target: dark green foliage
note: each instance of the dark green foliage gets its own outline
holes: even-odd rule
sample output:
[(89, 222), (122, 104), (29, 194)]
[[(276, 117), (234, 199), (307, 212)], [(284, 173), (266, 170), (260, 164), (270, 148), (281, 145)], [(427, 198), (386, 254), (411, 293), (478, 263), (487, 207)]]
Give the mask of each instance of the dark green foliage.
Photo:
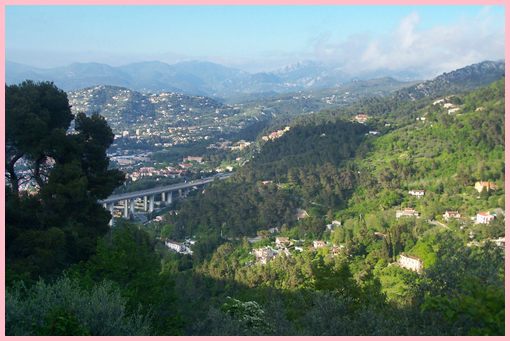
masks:
[(325, 214), (328, 208), (340, 208), (345, 206), (346, 200), (351, 194), (356, 185), (358, 178), (358, 172), (352, 160), (358, 157), (363, 157), (363, 152), (357, 150), (365, 138), (368, 128), (360, 124), (348, 122), (336, 119), (326, 120), (320, 119), (316, 122), (309, 122), (305, 120), (299, 124), (294, 126), (280, 138), (273, 142), (266, 143), (259, 154), (245, 167), (241, 171), (241, 178), (251, 181), (262, 180), (273, 180), (284, 184), (305, 200), (305, 206), (314, 205), (320, 214)]
[(35, 332), (36, 335), (46, 335), (50, 336), (55, 335), (59, 336), (74, 335), (82, 335), (80, 336), (90, 335), (90, 333), (78, 320), (75, 315), (61, 308), (56, 308), (48, 313), (45, 318), (44, 325)]
[[(171, 238), (178, 239), (197, 234), (202, 242), (195, 246), (197, 259), (202, 259), (205, 254), (211, 253), (212, 249), (203, 244), (208, 244), (215, 248), (219, 244), (211, 241), (223, 237), (236, 237), (246, 235), (254, 236), (256, 231), (291, 224), (295, 219), (296, 210), (300, 205), (299, 195), (303, 198), (307, 207), (313, 202), (320, 213), (327, 207), (339, 207), (345, 204), (356, 183), (356, 170), (346, 162), (356, 156), (356, 148), (364, 138), (367, 128), (361, 125), (343, 121), (322, 122), (309, 126), (297, 125), (279, 139), (265, 144), (262, 150), (251, 163), (244, 167), (239, 176), (231, 182), (216, 184), (206, 189), (205, 193), (182, 203), (179, 215), (172, 219), (175, 226)], [(319, 236), (323, 228), (323, 222), (319, 219), (303, 222), (301, 233)], [(260, 180), (273, 180), (271, 184), (253, 183)], [(274, 183), (283, 182), (283, 186)]]
[(9, 180), (11, 189), (17, 196), (20, 178), (15, 169), (15, 165), (22, 158), (26, 158), (33, 162), (31, 167), (34, 178), (38, 185), (42, 187), (44, 174), (44, 166), (48, 157), (53, 157), (52, 152), (56, 142), (62, 139), (73, 118), (65, 92), (57, 88), (51, 83), (36, 83), (27, 81), (19, 85), (6, 86), (6, 176)]
[(345, 204), (345, 199), (349, 196), (357, 181), (356, 170), (348, 160), (363, 156), (356, 151), (364, 138), (368, 128), (360, 124), (347, 122), (342, 120), (320, 120), (312, 123), (305, 121), (292, 127), (287, 133), (275, 141), (265, 143), (260, 153), (246, 166), (242, 169), (240, 177), (246, 181), (269, 180), (287, 184), (307, 201), (315, 202), (326, 207), (340, 207)]
[[(8, 282), (14, 279), (36, 279), (40, 276), (48, 278), (57, 274), (69, 265), (88, 258), (94, 251), (97, 239), (107, 231), (110, 216), (96, 201), (106, 197), (123, 182), (124, 176), (120, 171), (108, 169), (109, 161), (105, 152), (113, 141), (113, 135), (105, 120), (96, 114), (89, 117), (79, 113), (74, 120), (76, 134), (66, 132), (74, 118), (71, 114), (66, 94), (51, 83), (35, 83), (28, 81), (21, 84), (6, 87), (7, 152), (6, 175), (9, 181), (6, 190), (6, 214), (7, 278)], [(32, 195), (19, 191), (20, 171), (23, 167), (22, 162), (31, 169), (32, 180), (39, 190)]]
[(171, 217), (172, 223), (175, 227), (172, 231), (170, 238), (179, 239), (196, 234), (202, 242), (197, 248), (198, 253), (197, 258), (201, 259), (200, 255), (210, 253), (211, 249), (203, 249), (204, 244), (210, 243), (214, 249), (218, 244), (214, 242), (222, 237), (235, 237), (247, 235), (255, 235), (257, 230), (272, 228), (293, 221), (297, 205), (296, 200), (289, 192), (278, 189), (274, 186), (259, 186), (243, 182), (232, 182), (225, 181), (213, 184), (206, 189), (204, 194), (194, 197), (182, 202), (179, 215)]
[(127, 299), (127, 309), (134, 312), (141, 308), (144, 313), (150, 313), (157, 317), (153, 323), (154, 330), (158, 333), (180, 334), (180, 319), (173, 306), (175, 299), (174, 282), (168, 273), (161, 272), (161, 262), (158, 254), (154, 252), (154, 242), (149, 237), (148, 233), (129, 223), (120, 221), (110, 233), (101, 239), (98, 243), (96, 252), (89, 261), (73, 268), (72, 275), (83, 283), (90, 285), (106, 280), (114, 282), (118, 286), (123, 297)]
[(227, 301), (221, 307), (222, 312), (231, 317), (233, 320), (239, 322), (243, 335), (271, 335), (272, 330), (267, 320), (265, 311), (260, 306), (257, 302), (251, 301), (247, 302), (243, 302), (233, 298), (227, 297)]
[(438, 312), (447, 324), (448, 332), (452, 334), (465, 335), (505, 335), (505, 304), (504, 291), (502, 288), (489, 286), (482, 286), (477, 282), (466, 282), (463, 286), (462, 291), (449, 296), (427, 296), (421, 308), (426, 312)]
[(425, 273), (425, 277), (419, 288), (424, 294), (421, 309), (426, 314), (435, 314), (445, 322), (445, 333), (461, 335), (504, 335), (504, 313), (505, 309), (503, 268), (504, 260), (501, 249), (488, 243), (482, 248), (464, 248), (460, 241), (445, 234), (439, 236), (438, 243), (437, 262)]
[[(306, 166), (319, 164), (330, 163), (337, 165), (343, 161), (354, 157), (356, 148), (363, 138), (364, 134), (369, 131), (366, 126), (360, 124), (347, 122), (339, 120), (331, 122), (318, 122), (314, 124), (302, 125), (298, 125), (291, 127), (290, 131), (275, 141), (264, 144), (260, 154), (258, 154), (252, 164), (252, 168), (258, 168), (257, 171), (268, 170), (272, 168), (275, 174), (287, 175), (287, 170), (280, 172), (278, 170), (278, 164), (287, 168), (306, 168)], [(259, 178), (264, 178), (267, 174), (262, 174)], [(274, 180), (281, 180), (277, 176)]]

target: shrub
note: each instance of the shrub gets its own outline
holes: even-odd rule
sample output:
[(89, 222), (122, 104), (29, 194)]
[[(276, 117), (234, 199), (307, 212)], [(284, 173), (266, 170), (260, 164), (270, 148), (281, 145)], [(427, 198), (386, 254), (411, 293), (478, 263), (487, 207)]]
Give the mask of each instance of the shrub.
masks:
[(87, 290), (80, 288), (77, 282), (64, 276), (53, 283), (49, 284), (41, 280), (28, 289), (23, 282), (17, 282), (10, 288), (6, 289), (6, 335), (148, 335), (151, 331), (151, 317), (137, 312), (131, 313), (126, 310), (126, 300), (122, 298), (119, 290), (113, 286), (112, 282), (104, 281)]

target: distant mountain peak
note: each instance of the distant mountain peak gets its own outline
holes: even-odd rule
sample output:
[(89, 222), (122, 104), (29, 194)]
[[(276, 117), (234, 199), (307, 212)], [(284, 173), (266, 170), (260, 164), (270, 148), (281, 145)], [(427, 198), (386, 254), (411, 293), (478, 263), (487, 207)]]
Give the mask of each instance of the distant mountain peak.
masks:
[(324, 67), (324, 64), (315, 61), (309, 60), (303, 60), (293, 63), (289, 64), (282, 67), (276, 71), (274, 72), (277, 73), (286, 73), (291, 72), (305, 68), (316, 67)]
[(427, 97), (441, 96), (447, 93), (461, 92), (473, 89), (493, 82), (503, 77), (505, 73), (505, 66), (504, 61), (484, 61), (482, 62), (473, 64), (448, 72), (442, 74), (433, 79), (422, 82), (410, 87), (399, 90), (396, 94), (396, 97), (416, 99)]

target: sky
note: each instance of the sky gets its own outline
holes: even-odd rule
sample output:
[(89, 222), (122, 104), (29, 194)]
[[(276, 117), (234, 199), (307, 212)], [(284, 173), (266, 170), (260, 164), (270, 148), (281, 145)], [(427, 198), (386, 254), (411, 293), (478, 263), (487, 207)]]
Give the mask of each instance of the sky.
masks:
[(66, 65), (75, 62), (97, 62), (117, 66), (134, 62), (158, 60), (169, 63), (187, 60), (205, 60), (240, 68), (250, 72), (271, 70), (300, 61), (309, 60), (338, 65), (343, 68), (364, 71), (379, 69), (408, 69), (419, 68), (433, 75), (484, 60), (504, 59), (504, 6), (350, 6), (340, 5), (335, 6), (6, 6), (6, 60), (46, 68)]

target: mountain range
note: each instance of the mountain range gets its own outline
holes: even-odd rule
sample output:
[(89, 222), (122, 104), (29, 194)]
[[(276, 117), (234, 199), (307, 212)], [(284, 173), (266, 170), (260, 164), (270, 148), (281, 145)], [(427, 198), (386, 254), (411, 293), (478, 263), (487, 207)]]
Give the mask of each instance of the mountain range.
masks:
[(38, 80), (51, 80), (59, 87), (67, 91), (75, 90), (98, 85), (108, 85), (125, 87), (133, 90), (145, 92), (158, 92), (167, 91), (178, 92), (186, 94), (225, 98), (235, 95), (258, 93), (280, 93), (312, 88), (324, 88), (336, 86), (349, 79), (344, 73), (321, 64), (312, 62), (304, 62), (272, 72), (249, 73), (241, 70), (209, 62), (199, 61), (188, 61), (170, 65), (162, 62), (152, 61), (135, 63), (116, 67), (98, 63), (74, 63), (67, 66), (47, 69), (37, 68), (22, 64), (10, 62), (6, 62), (6, 84), (18, 83), (26, 79)]
[[(27, 79), (38, 81), (52, 81), (59, 87), (67, 91), (71, 91), (99, 85), (119, 86), (146, 93), (173, 92), (223, 99), (255, 95), (272, 96), (284, 93), (340, 87), (352, 81), (380, 78), (386, 73), (400, 80), (416, 80), (419, 74), (409, 71), (398, 73), (381, 70), (355, 77), (336, 67), (312, 61), (301, 62), (270, 72), (249, 73), (238, 69), (204, 61), (190, 61), (177, 63), (172, 65), (156, 61), (134, 63), (116, 67), (98, 63), (76, 63), (61, 67), (44, 69), (7, 61), (6, 66), (6, 84), (15, 84)], [(483, 84), (487, 84), (504, 74), (504, 61), (484, 61), (437, 77), (433, 82), (429, 81), (418, 84), (407, 92), (400, 92), (401, 96), (421, 97), (431, 95), (445, 87), (463, 89), (470, 89)]]

